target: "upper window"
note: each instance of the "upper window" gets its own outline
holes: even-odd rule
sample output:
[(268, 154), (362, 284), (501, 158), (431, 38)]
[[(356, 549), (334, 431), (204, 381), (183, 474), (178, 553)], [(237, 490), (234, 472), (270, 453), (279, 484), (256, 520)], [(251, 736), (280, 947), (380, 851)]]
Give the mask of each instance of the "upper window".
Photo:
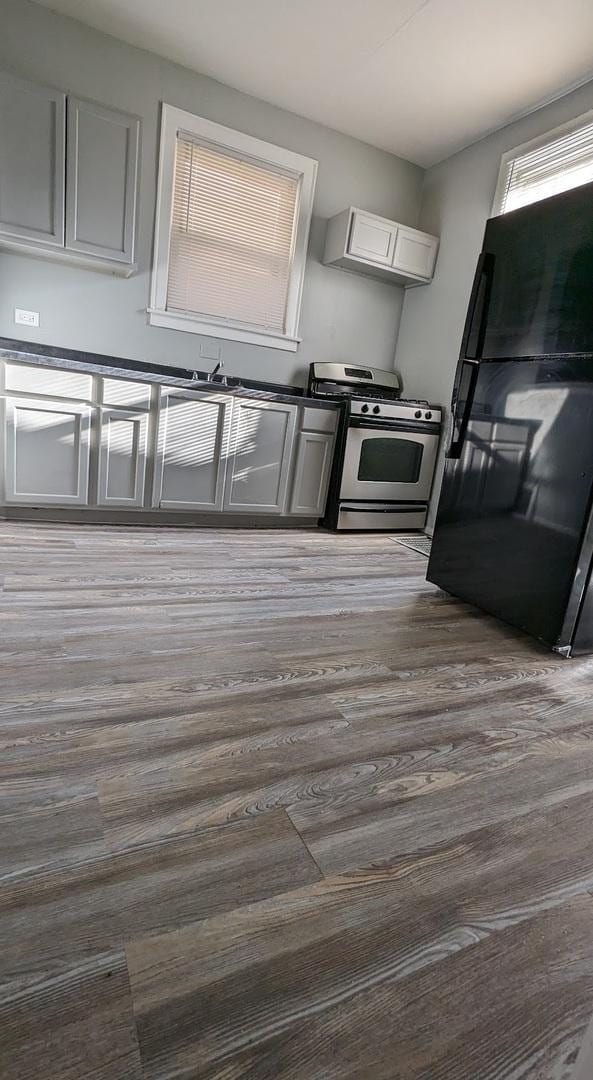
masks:
[(573, 188), (593, 181), (593, 115), (589, 113), (565, 125), (504, 155), (502, 159), (493, 209), (495, 215), (503, 214)]
[(164, 104), (163, 109), (150, 322), (157, 325), (295, 351), (298, 345), (298, 320), (317, 165), (315, 161)]

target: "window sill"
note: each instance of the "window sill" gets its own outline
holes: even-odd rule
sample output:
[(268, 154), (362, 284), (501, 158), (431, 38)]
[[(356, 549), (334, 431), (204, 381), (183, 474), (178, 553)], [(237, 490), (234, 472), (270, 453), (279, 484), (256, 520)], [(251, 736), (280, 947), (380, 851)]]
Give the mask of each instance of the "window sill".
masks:
[(292, 352), (296, 352), (301, 339), (287, 335), (282, 335), (270, 332), (252, 330), (235, 327), (185, 314), (148, 308), (148, 322), (152, 325), (197, 334), (237, 341)]

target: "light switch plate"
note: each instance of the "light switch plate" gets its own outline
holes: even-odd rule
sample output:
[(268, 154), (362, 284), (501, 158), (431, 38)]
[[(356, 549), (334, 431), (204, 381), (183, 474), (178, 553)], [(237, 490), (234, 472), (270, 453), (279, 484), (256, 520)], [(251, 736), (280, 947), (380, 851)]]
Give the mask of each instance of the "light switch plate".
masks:
[(39, 316), (39, 312), (16, 308), (14, 322), (18, 324), (34, 327), (38, 327), (40, 323)]

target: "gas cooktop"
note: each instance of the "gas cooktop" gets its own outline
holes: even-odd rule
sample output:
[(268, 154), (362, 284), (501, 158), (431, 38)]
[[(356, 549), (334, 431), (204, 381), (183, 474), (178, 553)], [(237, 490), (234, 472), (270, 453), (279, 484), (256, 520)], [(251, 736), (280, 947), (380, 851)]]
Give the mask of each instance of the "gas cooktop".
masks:
[[(416, 405), (427, 407), (429, 403), (427, 401), (419, 399), (409, 399), (401, 397), (398, 392), (391, 392), (386, 388), (379, 389), (361, 386), (353, 386), (347, 390), (337, 390), (327, 395), (328, 397), (355, 398), (368, 398), (387, 401), (398, 402), (403, 404)], [(326, 396), (324, 395), (315, 395), (318, 396)]]

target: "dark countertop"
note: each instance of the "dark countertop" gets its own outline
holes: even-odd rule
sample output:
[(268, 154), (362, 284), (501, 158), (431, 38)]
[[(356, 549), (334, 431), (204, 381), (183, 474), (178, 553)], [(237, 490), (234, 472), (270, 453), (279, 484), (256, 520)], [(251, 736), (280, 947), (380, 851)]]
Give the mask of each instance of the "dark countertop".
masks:
[(46, 367), (57, 367), (113, 377), (130, 377), (171, 386), (178, 386), (188, 389), (215, 391), (243, 397), (302, 404), (317, 408), (340, 408), (340, 403), (307, 397), (303, 388), (230, 377), (230, 386), (216, 380), (208, 381), (204, 372), (193, 372), (188, 369), (148, 363), (131, 359), (62, 348), (53, 346), (0, 337), (0, 358)]

